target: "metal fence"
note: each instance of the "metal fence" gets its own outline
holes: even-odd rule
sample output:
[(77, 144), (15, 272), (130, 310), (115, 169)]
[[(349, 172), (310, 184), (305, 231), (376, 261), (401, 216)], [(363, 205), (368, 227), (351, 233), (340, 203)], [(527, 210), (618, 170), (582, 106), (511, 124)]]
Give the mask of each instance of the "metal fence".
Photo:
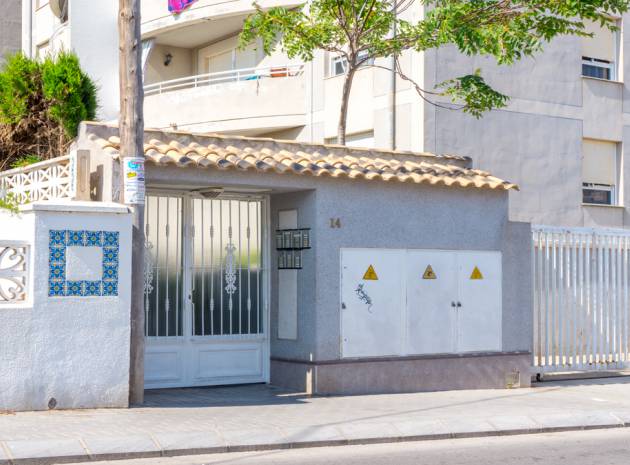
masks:
[(534, 368), (539, 372), (604, 370), (624, 368), (629, 356), (629, 264), (630, 232), (588, 229), (584, 228), (559, 228), (536, 226), (533, 231), (534, 309)]
[(230, 70), (186, 77), (150, 84), (144, 86), (144, 91), (146, 96), (172, 91), (205, 86), (244, 81), (254, 81), (269, 78), (274, 78), (293, 77), (302, 75), (304, 70), (304, 64), (289, 64), (266, 67), (258, 67)]

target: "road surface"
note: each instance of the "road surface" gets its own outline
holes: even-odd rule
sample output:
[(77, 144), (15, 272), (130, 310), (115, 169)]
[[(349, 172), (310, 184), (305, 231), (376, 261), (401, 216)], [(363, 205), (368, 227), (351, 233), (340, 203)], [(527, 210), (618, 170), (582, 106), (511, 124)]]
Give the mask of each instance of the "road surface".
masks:
[(131, 465), (324, 465), (470, 465), (630, 465), (630, 428), (544, 434), (400, 443), (373, 445), (314, 448), (296, 450), (270, 451), (142, 459), (106, 462), (90, 462), (90, 464)]

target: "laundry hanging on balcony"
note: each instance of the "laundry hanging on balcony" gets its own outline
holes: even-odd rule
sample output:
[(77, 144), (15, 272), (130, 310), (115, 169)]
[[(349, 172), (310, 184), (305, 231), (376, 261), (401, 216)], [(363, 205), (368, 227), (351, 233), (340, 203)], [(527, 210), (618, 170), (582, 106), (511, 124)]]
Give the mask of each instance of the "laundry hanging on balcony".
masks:
[(169, 12), (173, 13), (174, 14), (179, 14), (197, 0), (168, 0), (168, 6)]

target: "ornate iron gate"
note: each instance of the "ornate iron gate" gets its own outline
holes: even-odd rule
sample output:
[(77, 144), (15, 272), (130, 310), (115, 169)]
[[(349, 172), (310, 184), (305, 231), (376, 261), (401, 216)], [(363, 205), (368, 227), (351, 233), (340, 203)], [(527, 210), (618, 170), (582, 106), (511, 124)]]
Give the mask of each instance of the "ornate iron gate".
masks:
[(264, 218), (265, 205), (262, 199), (236, 197), (215, 199), (208, 199), (183, 195), (148, 195), (146, 207), (146, 236), (145, 297), (147, 352), (145, 378), (148, 387), (192, 386), (266, 381), (268, 377), (268, 342), (266, 335), (265, 275), (263, 266)]

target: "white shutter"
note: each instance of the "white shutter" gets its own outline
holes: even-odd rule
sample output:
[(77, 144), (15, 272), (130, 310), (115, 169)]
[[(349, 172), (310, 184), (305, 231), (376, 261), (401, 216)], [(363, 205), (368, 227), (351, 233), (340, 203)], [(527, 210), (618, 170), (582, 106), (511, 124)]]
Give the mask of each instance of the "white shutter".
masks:
[(369, 131), (367, 132), (359, 133), (346, 136), (346, 146), (353, 147), (374, 148), (374, 131)]
[(617, 143), (593, 140), (583, 140), (583, 153), (582, 174), (584, 183), (590, 183), (610, 185), (616, 185), (616, 179)]
[(212, 73), (224, 71), (228, 71), (233, 69), (233, 50), (228, 51), (209, 57), (208, 68), (209, 66), (208, 72)]
[(602, 27), (597, 23), (586, 21), (586, 31), (594, 34), (594, 37), (582, 37), (582, 56), (612, 62), (616, 62), (616, 32), (611, 31), (606, 27)]

